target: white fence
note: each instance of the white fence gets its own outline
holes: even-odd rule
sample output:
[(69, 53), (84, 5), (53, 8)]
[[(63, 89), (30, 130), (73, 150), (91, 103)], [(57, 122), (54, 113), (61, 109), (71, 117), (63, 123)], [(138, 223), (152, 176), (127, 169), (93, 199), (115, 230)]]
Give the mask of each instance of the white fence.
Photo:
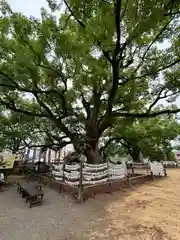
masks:
[(108, 165), (107, 163), (99, 164), (89, 164), (85, 163), (83, 169), (83, 184), (95, 184), (104, 182), (108, 181)]
[[(97, 164), (89, 164), (85, 163), (83, 164), (82, 173), (82, 183), (86, 185), (87, 184), (89, 185), (101, 183), (114, 180), (123, 179), (127, 177), (127, 168), (125, 163), (121, 164), (115, 164), (111, 162), (107, 162), (109, 163)], [(54, 168), (52, 172), (52, 174), (57, 181), (63, 181), (70, 185), (74, 185), (75, 186), (79, 185), (80, 181), (80, 164), (72, 165), (65, 164), (64, 169), (63, 168), (63, 163), (61, 163), (57, 165), (54, 164)], [(160, 162), (148, 162), (150, 163), (146, 164), (154, 176), (165, 176), (164, 165)]]
[(72, 185), (78, 185), (79, 183), (80, 175), (80, 170), (79, 172), (80, 167), (80, 164), (75, 164), (77, 165), (65, 165), (64, 172), (64, 180), (67, 184)]
[(165, 176), (165, 173), (163, 164), (160, 162), (150, 162), (149, 165), (150, 165), (150, 169), (154, 176)]
[(126, 177), (127, 175), (127, 168), (125, 164), (124, 163), (122, 164), (114, 164), (110, 163), (108, 164), (109, 166), (109, 179), (111, 180), (122, 179)]
[[(125, 164), (114, 164), (110, 163), (96, 164), (89, 164), (85, 163), (83, 166), (82, 172), (83, 180), (83, 184), (96, 184), (106, 182), (109, 180), (116, 180), (125, 178), (127, 175), (127, 169)], [(67, 165), (67, 163), (64, 167), (64, 172), (63, 169), (63, 164), (55, 165), (54, 163), (54, 170), (53, 168), (52, 174), (57, 181), (61, 181), (64, 179), (65, 182), (70, 185), (78, 185), (80, 180), (80, 164), (72, 165)]]

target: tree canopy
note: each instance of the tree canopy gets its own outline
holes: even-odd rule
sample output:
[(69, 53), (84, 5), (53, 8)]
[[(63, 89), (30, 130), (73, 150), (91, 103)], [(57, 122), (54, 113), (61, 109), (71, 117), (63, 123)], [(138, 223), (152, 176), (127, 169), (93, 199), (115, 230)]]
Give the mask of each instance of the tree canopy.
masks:
[[(87, 143), (86, 155), (89, 162), (96, 163), (101, 161), (98, 149), (99, 141), (110, 127), (116, 125), (118, 119), (130, 121), (134, 119), (154, 117), (164, 114), (178, 113), (180, 109), (174, 103), (180, 91), (179, 79), (180, 71), (179, 64), (180, 60), (179, 11), (178, 1), (161, 0), (157, 1), (153, 0), (103, 0), (89, 1), (65, 0), (61, 2), (48, 0), (50, 12), (44, 9), (41, 10), (41, 19), (29, 18), (20, 13), (14, 13), (5, 0), (1, 4), (0, 27), (0, 104), (14, 112), (38, 119), (46, 128), (56, 134), (52, 134), (52, 142), (58, 138), (58, 144), (63, 146), (71, 142), (77, 151), (80, 151), (81, 145)], [(59, 11), (62, 6), (66, 9), (57, 18), (52, 12)], [(167, 47), (163, 48), (159, 46), (166, 43)]]

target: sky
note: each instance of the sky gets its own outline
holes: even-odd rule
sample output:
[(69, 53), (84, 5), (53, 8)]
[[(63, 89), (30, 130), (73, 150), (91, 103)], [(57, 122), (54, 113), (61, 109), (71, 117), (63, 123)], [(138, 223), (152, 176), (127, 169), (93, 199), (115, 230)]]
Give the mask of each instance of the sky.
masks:
[(10, 4), (13, 11), (21, 12), (26, 15), (29, 16), (31, 15), (38, 18), (39, 16), (40, 18), (40, 9), (41, 7), (45, 7), (45, 9), (48, 5), (46, 1), (47, 0), (8, 0), (9, 5)]

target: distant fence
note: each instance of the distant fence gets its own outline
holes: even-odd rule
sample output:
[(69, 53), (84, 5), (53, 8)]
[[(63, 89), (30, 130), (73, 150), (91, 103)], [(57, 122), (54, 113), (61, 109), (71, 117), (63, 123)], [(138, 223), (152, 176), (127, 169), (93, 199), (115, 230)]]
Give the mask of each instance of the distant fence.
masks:
[(179, 163), (174, 161), (163, 161), (163, 165), (168, 168), (168, 167), (173, 168), (180, 167)]
[[(126, 164), (128, 169), (133, 167), (134, 168), (148, 168), (150, 167), (149, 163), (151, 162), (145, 163), (130, 162), (126, 162), (128, 163)], [(163, 167), (167, 167), (168, 169), (168, 167), (173, 168), (180, 167), (180, 164), (178, 162), (174, 161), (160, 161), (160, 163), (161, 163), (165, 166)], [(154, 160), (153, 162), (155, 162)]]
[(147, 163), (143, 163), (131, 162), (127, 162), (126, 165), (128, 169), (133, 168), (131, 167), (136, 168), (149, 168), (149, 162)]

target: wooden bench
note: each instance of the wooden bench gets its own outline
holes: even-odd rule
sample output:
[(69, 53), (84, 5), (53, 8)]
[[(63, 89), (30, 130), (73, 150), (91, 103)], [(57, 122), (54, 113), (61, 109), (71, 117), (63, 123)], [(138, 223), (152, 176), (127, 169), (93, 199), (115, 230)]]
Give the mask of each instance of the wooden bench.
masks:
[(38, 183), (17, 183), (18, 187), (17, 191), (22, 195), (22, 197), (26, 199), (26, 202), (30, 201), (30, 207), (31, 209), (32, 205), (37, 204), (37, 203), (42, 204), (42, 202), (44, 194), (42, 190), (42, 186), (37, 184)]
[(42, 185), (37, 182), (29, 182), (31, 183), (25, 182), (21, 182), (19, 183), (18, 181), (17, 185), (18, 189), (17, 187), (17, 192), (21, 194), (23, 190), (24, 189), (25, 189), (30, 186), (31, 186), (37, 189), (42, 190)]

